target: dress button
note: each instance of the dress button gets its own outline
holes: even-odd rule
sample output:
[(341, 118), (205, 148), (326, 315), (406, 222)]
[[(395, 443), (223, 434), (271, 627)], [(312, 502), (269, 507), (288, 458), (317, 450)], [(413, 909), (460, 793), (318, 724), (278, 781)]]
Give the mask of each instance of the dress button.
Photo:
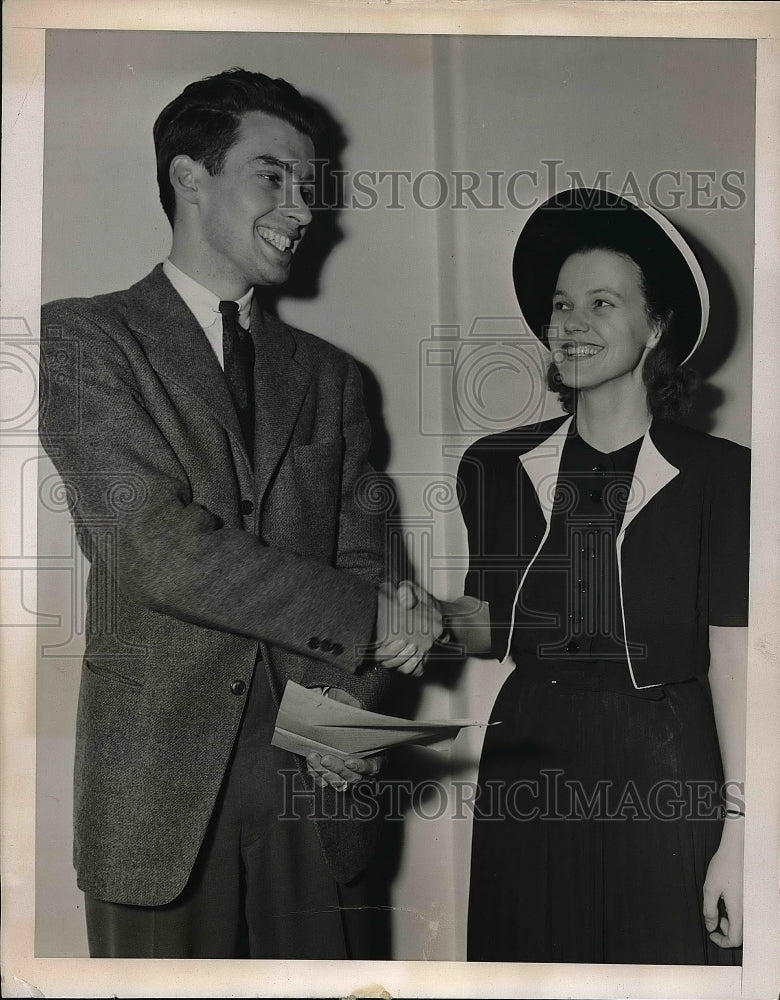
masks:
[(317, 637), (311, 636), (308, 640), (307, 644), (310, 649), (316, 650), (320, 648), (320, 641)]
[(337, 642), (333, 642), (331, 649), (331, 652), (336, 656), (341, 655), (344, 651), (343, 645)]
[(332, 644), (330, 640), (326, 638), (321, 641), (320, 645), (321, 651), (329, 652), (332, 648)]
[(593, 502), (600, 502), (602, 499), (602, 492), (599, 490), (590, 490), (589, 493), (589, 499)]
[(568, 653), (575, 653), (579, 651), (579, 646), (578, 642), (574, 641), (570, 641), (565, 648)]
[(231, 692), (235, 695), (239, 696), (243, 695), (246, 691), (247, 687), (246, 683), (242, 679), (238, 679), (231, 682), (230, 687)]
[(597, 464), (592, 467), (592, 471), (595, 472), (605, 472), (606, 470), (605, 466), (600, 464)]
[(247, 499), (243, 499), (240, 503), (240, 510), (243, 515), (251, 515), (254, 510), (254, 505), (252, 501)]

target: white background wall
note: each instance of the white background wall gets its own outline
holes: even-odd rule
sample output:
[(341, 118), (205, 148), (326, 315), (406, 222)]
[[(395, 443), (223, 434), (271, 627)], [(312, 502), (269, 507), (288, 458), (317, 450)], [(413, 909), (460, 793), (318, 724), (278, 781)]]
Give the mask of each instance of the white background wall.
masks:
[[(438, 170), (451, 180), (451, 171), (538, 171), (538, 180), (517, 184), (517, 194), (528, 202), (549, 195), (543, 160), (560, 159), (558, 187), (568, 186), (565, 170), (579, 171), (587, 183), (606, 169), (618, 190), (631, 171), (647, 197), (651, 177), (660, 170), (682, 171), (683, 204), (667, 214), (700, 244), (713, 293), (713, 343), (702, 351), (703, 367), (723, 396), (708, 425), (715, 433), (749, 444), (754, 46), (751, 42), (686, 40), (233, 34), (52, 31), (47, 54), (42, 300), (107, 291), (133, 283), (168, 253), (169, 230), (157, 200), (151, 125), (159, 110), (191, 80), (236, 65), (286, 78), (327, 105), (347, 133), (342, 166), (348, 170)], [(370, 410), (377, 424), (376, 455), (396, 481), (417, 570), (441, 596), (458, 594), (465, 570), (463, 526), (441, 489), (434, 498), (426, 489), (452, 476), (460, 452), (479, 433), (538, 416), (524, 406), (529, 397), (554, 414), (556, 401), (540, 392), (538, 371), (494, 365), (497, 352), (517, 352), (519, 332), (510, 273), (514, 242), (528, 212), (510, 205), (496, 208), (426, 209), (415, 205), (402, 185), (402, 209), (389, 209), (386, 183), (374, 209), (342, 212), (339, 222), (343, 235), (324, 265), (317, 297), (282, 299), (281, 316), (346, 348), (367, 367)], [(36, 953), (41, 956), (86, 955), (81, 905), (70, 863), (70, 784), (79, 664), (82, 579), (66, 515), (52, 490), (48, 460), (42, 460), (39, 538), (39, 610), (52, 616), (39, 630)], [(390, 832), (388, 852), (401, 848), (392, 883), (394, 958), (463, 959), (470, 829), (467, 819), (409, 817)], [(494, 664), (473, 663), (451, 684), (439, 674), (420, 693), (407, 684), (401, 701), (425, 716), (486, 716), (506, 671)], [(452, 404), (453, 367), (433, 364), (425, 345), (438, 324), (460, 327), (461, 390), (475, 392), (470, 373), (483, 375), (483, 400), (467, 394), (469, 423), (463, 430)], [(744, 171), (745, 206), (735, 211), (694, 208), (688, 171)], [(480, 739), (470, 732), (461, 737), (449, 764), (423, 751), (402, 761), (409, 774), (473, 780)], [(494, 346), (476, 363), (467, 333), (476, 317), (493, 317)], [(434, 183), (419, 190), (429, 204), (438, 193)], [(539, 363), (535, 344), (521, 357)]]

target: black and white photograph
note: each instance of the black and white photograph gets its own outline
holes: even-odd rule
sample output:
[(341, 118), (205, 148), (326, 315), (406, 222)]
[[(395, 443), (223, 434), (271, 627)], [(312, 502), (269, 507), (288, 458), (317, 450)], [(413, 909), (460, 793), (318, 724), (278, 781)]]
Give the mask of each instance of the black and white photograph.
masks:
[(667, 28), (648, 30), (649, 4), (492, 4), (404, 4), (218, 4), (194, 15), (183, 6), (16, 3), (5, 12), (2, 308), (3, 618), (3, 994), (10, 996), (436, 996), (773, 998), (780, 987), (778, 678), (778, 365), (771, 335), (777, 308), (779, 4), (748, 5), (743, 29), (734, 29), (737, 4), (670, 4)]

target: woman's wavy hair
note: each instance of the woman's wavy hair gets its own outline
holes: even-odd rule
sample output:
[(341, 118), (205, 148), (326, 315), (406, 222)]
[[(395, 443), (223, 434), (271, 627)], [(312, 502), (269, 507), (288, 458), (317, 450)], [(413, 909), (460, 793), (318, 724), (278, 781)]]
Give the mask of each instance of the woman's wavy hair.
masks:
[[(692, 408), (693, 398), (701, 383), (701, 378), (694, 369), (681, 365), (675, 349), (674, 336), (675, 313), (666, 301), (663, 291), (663, 275), (651, 260), (640, 261), (620, 248), (599, 242), (579, 245), (568, 257), (599, 249), (615, 253), (634, 264), (638, 271), (648, 320), (661, 328), (660, 341), (645, 359), (642, 374), (647, 393), (648, 407), (652, 416), (659, 419), (674, 420), (686, 415)], [(576, 410), (577, 389), (563, 384), (557, 366), (552, 361), (547, 370), (547, 388), (556, 393), (565, 412), (572, 413)]]

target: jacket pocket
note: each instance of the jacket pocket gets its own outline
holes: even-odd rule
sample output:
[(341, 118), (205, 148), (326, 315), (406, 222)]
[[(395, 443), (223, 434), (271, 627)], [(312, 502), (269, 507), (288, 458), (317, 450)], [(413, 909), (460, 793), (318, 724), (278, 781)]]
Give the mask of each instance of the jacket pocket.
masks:
[(93, 660), (84, 660), (84, 668), (90, 673), (100, 678), (115, 682), (129, 687), (138, 688), (143, 687), (143, 682), (137, 679), (117, 671), (108, 666), (102, 664)]
[(293, 458), (295, 465), (313, 468), (335, 464), (339, 465), (343, 456), (344, 440), (341, 436), (337, 438), (303, 444), (294, 445), (292, 451)]

